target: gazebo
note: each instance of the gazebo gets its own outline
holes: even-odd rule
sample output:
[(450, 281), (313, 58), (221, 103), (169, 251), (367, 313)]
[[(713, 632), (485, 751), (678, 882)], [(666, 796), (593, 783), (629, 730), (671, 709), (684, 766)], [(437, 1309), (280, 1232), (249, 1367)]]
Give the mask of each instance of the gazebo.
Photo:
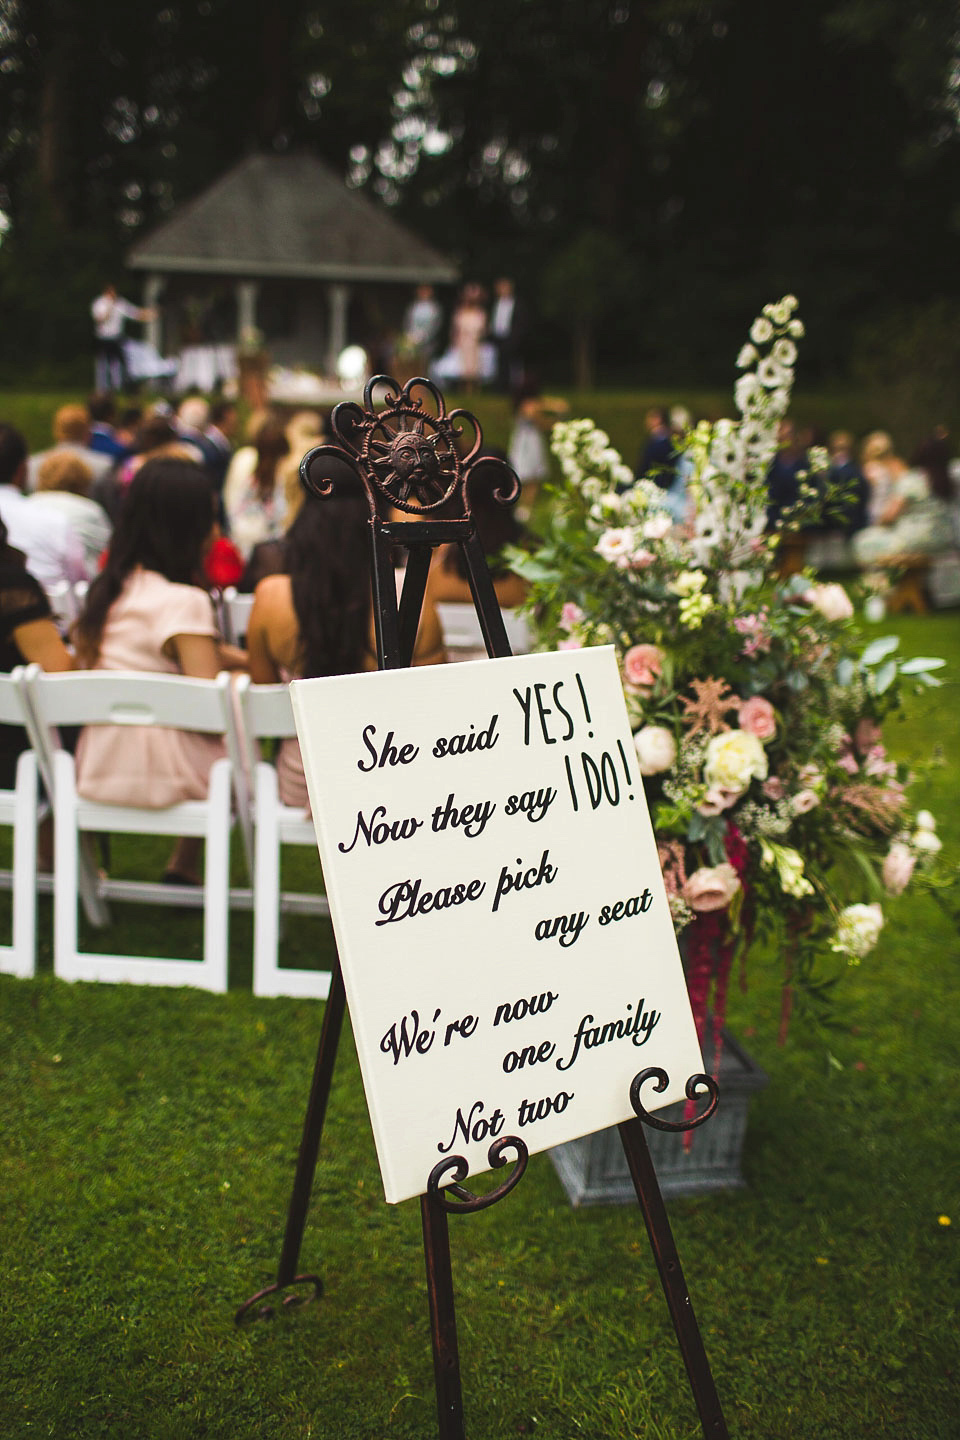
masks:
[(279, 364), (320, 367), (332, 375), (336, 358), (348, 342), (370, 347), (397, 325), (412, 287), (421, 284), (455, 284), (459, 274), (451, 262), (393, 219), (383, 207), (348, 187), (324, 162), (305, 154), (251, 154), (131, 248), (127, 266), (145, 273), (144, 304), (157, 310), (159, 317), (148, 326), (147, 337), (161, 353), (194, 345), (248, 348), (262, 342)]

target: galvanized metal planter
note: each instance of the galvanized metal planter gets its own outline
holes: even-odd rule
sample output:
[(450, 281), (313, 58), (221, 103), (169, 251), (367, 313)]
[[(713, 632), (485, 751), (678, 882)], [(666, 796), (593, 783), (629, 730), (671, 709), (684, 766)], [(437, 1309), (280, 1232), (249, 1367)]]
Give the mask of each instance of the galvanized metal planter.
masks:
[[(646, 1138), (664, 1198), (744, 1187), (741, 1164), (750, 1096), (768, 1084), (768, 1076), (725, 1030), (719, 1072), (720, 1101), (715, 1116), (691, 1135), (686, 1149), (683, 1135), (650, 1130)], [(608, 1129), (552, 1149), (549, 1156), (572, 1205), (636, 1203), (636, 1193), (617, 1128)], [(684, 1102), (655, 1113), (665, 1119), (683, 1120)], [(713, 1074), (712, 1048), (704, 1047), (705, 1070)]]

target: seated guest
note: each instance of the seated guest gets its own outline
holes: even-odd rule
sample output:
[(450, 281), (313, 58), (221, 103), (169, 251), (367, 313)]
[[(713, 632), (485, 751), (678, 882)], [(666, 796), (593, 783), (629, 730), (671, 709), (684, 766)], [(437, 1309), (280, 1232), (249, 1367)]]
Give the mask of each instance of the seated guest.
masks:
[[(519, 545), (523, 538), (523, 531), (512, 508), (499, 505), (493, 496), (497, 476), (483, 470), (482, 459), (478, 459), (469, 492), (471, 508), (477, 531), (493, 580), (496, 595), (501, 607), (512, 608), (522, 603), (527, 593), (527, 583), (510, 570), (500, 557), (502, 550), (508, 545)], [(458, 544), (438, 546), (433, 555), (428, 581), (427, 595), (434, 604), (450, 602), (474, 603), (463, 554)], [(457, 512), (451, 507), (450, 516)]]
[(87, 578), (83, 546), (61, 514), (45, 512), (23, 493), (27, 474), (27, 448), (23, 436), (12, 426), (0, 424), (0, 516), (6, 528), (10, 544), (25, 555), (27, 568), (49, 595), (64, 585), (72, 585)]
[[(203, 558), (215, 534), (213, 490), (208, 478), (197, 464), (174, 458), (148, 460), (135, 474), (123, 499), (104, 570), (92, 584), (74, 634), (79, 667), (213, 678), (223, 669), (243, 666), (246, 656), (221, 641), (210, 597), (200, 582)], [(164, 808), (183, 801), (206, 798), (211, 765), (225, 750), (219, 738), (196, 733), (127, 726), (94, 726), (82, 731), (77, 748), (77, 783), (80, 796), (110, 804)], [(198, 883), (201, 840), (194, 836), (180, 838), (167, 865), (166, 878), (176, 883)]]
[(241, 450), (233, 457), (226, 479), (223, 498), (231, 537), (244, 559), (248, 558), (254, 546), (261, 541), (282, 536), (285, 528), (285, 509), (283, 492), (277, 484), (277, 466), (289, 452), (290, 447), (283, 426), (275, 419), (267, 418), (256, 432), (252, 457)]
[(103, 507), (90, 497), (92, 474), (85, 462), (74, 454), (52, 452), (39, 469), (37, 489), (30, 498), (30, 504), (44, 511), (61, 515), (83, 547), (87, 578), (92, 579), (99, 571), (100, 559), (110, 540), (112, 525)]
[(130, 446), (119, 436), (115, 427), (116, 413), (116, 405), (113, 396), (109, 394), (95, 394), (88, 399), (87, 408), (90, 418), (90, 431), (89, 448), (99, 454), (106, 456), (113, 462), (124, 459), (130, 452)]
[(807, 468), (806, 452), (797, 434), (793, 421), (785, 418), (780, 423), (778, 434), (778, 449), (767, 474), (767, 486), (768, 496), (767, 517), (768, 529), (776, 529), (780, 524), (784, 514), (797, 504), (800, 497), (800, 484), (798, 472)]
[(866, 526), (867, 519), (868, 484), (854, 456), (854, 437), (847, 431), (839, 430), (831, 433), (828, 440), (829, 465), (826, 478), (828, 489), (842, 492), (839, 515), (828, 515), (825, 521), (852, 534)]
[[(300, 677), (344, 674), (377, 669), (370, 561), (368, 506), (358, 484), (352, 478), (339, 481), (336, 495), (323, 501), (308, 493), (286, 538), (287, 573), (268, 576), (257, 587), (247, 633), (251, 679), (256, 683), (274, 683)], [(296, 739), (282, 742), (277, 759), (279, 794), (285, 804), (306, 808), (308, 801), (301, 757)], [(445, 661), (440, 625), (429, 598), (424, 605), (412, 663), (433, 664)]]
[[(37, 663), (44, 671), (59, 672), (71, 670), (73, 662), (56, 627), (47, 598), (42, 587), (24, 567), (23, 555), (8, 543), (6, 528), (0, 520), (0, 672), (9, 673), (19, 665)], [(29, 746), (26, 732), (19, 727), (2, 725), (0, 729), (0, 788), (13, 789), (18, 755)]]
[(857, 563), (864, 567), (914, 556), (930, 554), (951, 547), (953, 540), (949, 509), (950, 480), (945, 458), (937, 448), (938, 441), (927, 442), (917, 450), (909, 467), (895, 451), (891, 438), (884, 432), (873, 432), (863, 444), (863, 469), (872, 490), (867, 512), (872, 523), (853, 537), (852, 545)]
[(109, 471), (114, 463), (114, 458), (98, 452), (91, 447), (91, 421), (89, 413), (85, 406), (78, 404), (69, 404), (59, 408), (55, 413), (52, 427), (55, 445), (50, 449), (36, 453), (30, 457), (27, 468), (26, 489), (32, 492), (36, 487), (36, 478), (40, 466), (49, 455), (66, 451), (77, 456), (89, 465), (95, 479)]
[(647, 439), (638, 459), (634, 478), (651, 480), (661, 489), (670, 490), (674, 482), (677, 458), (674, 446), (674, 438), (670, 430), (668, 412), (661, 406), (652, 406), (646, 411), (645, 420)]

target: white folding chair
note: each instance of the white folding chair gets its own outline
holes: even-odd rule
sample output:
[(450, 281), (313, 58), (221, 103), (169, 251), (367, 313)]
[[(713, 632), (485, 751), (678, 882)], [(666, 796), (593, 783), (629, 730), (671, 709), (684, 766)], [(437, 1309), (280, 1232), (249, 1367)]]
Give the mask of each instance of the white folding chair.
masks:
[[(77, 795), (74, 757), (60, 746), (58, 731), (63, 726), (109, 725), (156, 726), (225, 736), (231, 723), (228, 674), (212, 681), (177, 676), (104, 671), (45, 674), (32, 665), (26, 675), (31, 708), (52, 771), (55, 821), (54, 972), (63, 979), (191, 986), (218, 992), (226, 991), (231, 811), (231, 768), (229, 758), (221, 758), (212, 765), (207, 798), (159, 809), (94, 802)], [(79, 951), (77, 927), (78, 867), (80, 837), (91, 832), (203, 837), (206, 848), (203, 892), (156, 882), (106, 881), (99, 890), (110, 898), (179, 905), (203, 900), (203, 960), (107, 955)]]
[(253, 987), (255, 995), (326, 998), (330, 987), (330, 972), (279, 967), (279, 929), (281, 912), (329, 915), (329, 906), (325, 896), (280, 891), (281, 844), (309, 846), (316, 855), (316, 836), (312, 820), (304, 810), (280, 803), (276, 768), (260, 757), (259, 741), (297, 736), (287, 685), (251, 685), (248, 676), (239, 675), (235, 687), (240, 719), (238, 739), (243, 753), (232, 756), (235, 774), (247, 773), (252, 779), (252, 808), (254, 863), (254, 946)]
[(221, 613), (223, 621), (224, 639), (232, 644), (241, 645), (246, 637), (250, 613), (253, 607), (254, 597), (253, 593), (241, 593), (231, 586), (223, 590), (221, 600)]
[[(38, 773), (36, 757), (32, 749), (25, 749), (18, 758), (14, 790), (0, 789), (0, 824), (11, 826), (13, 831), (13, 866), (10, 872), (0, 872), (0, 887), (12, 889), (12, 944), (0, 944), (0, 971), (24, 978), (34, 974), (36, 957), (36, 917), (38, 794)], [(22, 667), (9, 674), (0, 675), (0, 724), (26, 727), (25, 696)]]
[[(443, 635), (444, 645), (451, 660), (481, 658), (487, 655), (478, 615), (472, 604), (463, 602), (438, 602), (436, 608)], [(530, 653), (532, 643), (532, 635), (526, 616), (517, 610), (501, 608), (501, 614), (513, 655)]]

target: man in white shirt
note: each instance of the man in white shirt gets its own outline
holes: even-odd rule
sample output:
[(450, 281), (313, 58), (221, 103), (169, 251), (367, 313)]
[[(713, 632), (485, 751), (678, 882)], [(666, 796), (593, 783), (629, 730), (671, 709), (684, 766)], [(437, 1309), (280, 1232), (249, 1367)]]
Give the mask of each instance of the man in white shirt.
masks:
[(118, 296), (115, 285), (108, 283), (101, 294), (92, 302), (91, 309), (95, 332), (95, 384), (98, 391), (122, 390), (127, 376), (126, 364), (122, 340), (126, 319), (148, 321), (155, 318), (155, 311), (137, 307)]
[(49, 594), (55, 595), (64, 582), (71, 586), (87, 578), (83, 546), (64, 517), (44, 506), (34, 505), (23, 492), (27, 470), (27, 447), (22, 435), (12, 426), (0, 423), (0, 517), (8, 531), (8, 543), (25, 555), (27, 569)]

